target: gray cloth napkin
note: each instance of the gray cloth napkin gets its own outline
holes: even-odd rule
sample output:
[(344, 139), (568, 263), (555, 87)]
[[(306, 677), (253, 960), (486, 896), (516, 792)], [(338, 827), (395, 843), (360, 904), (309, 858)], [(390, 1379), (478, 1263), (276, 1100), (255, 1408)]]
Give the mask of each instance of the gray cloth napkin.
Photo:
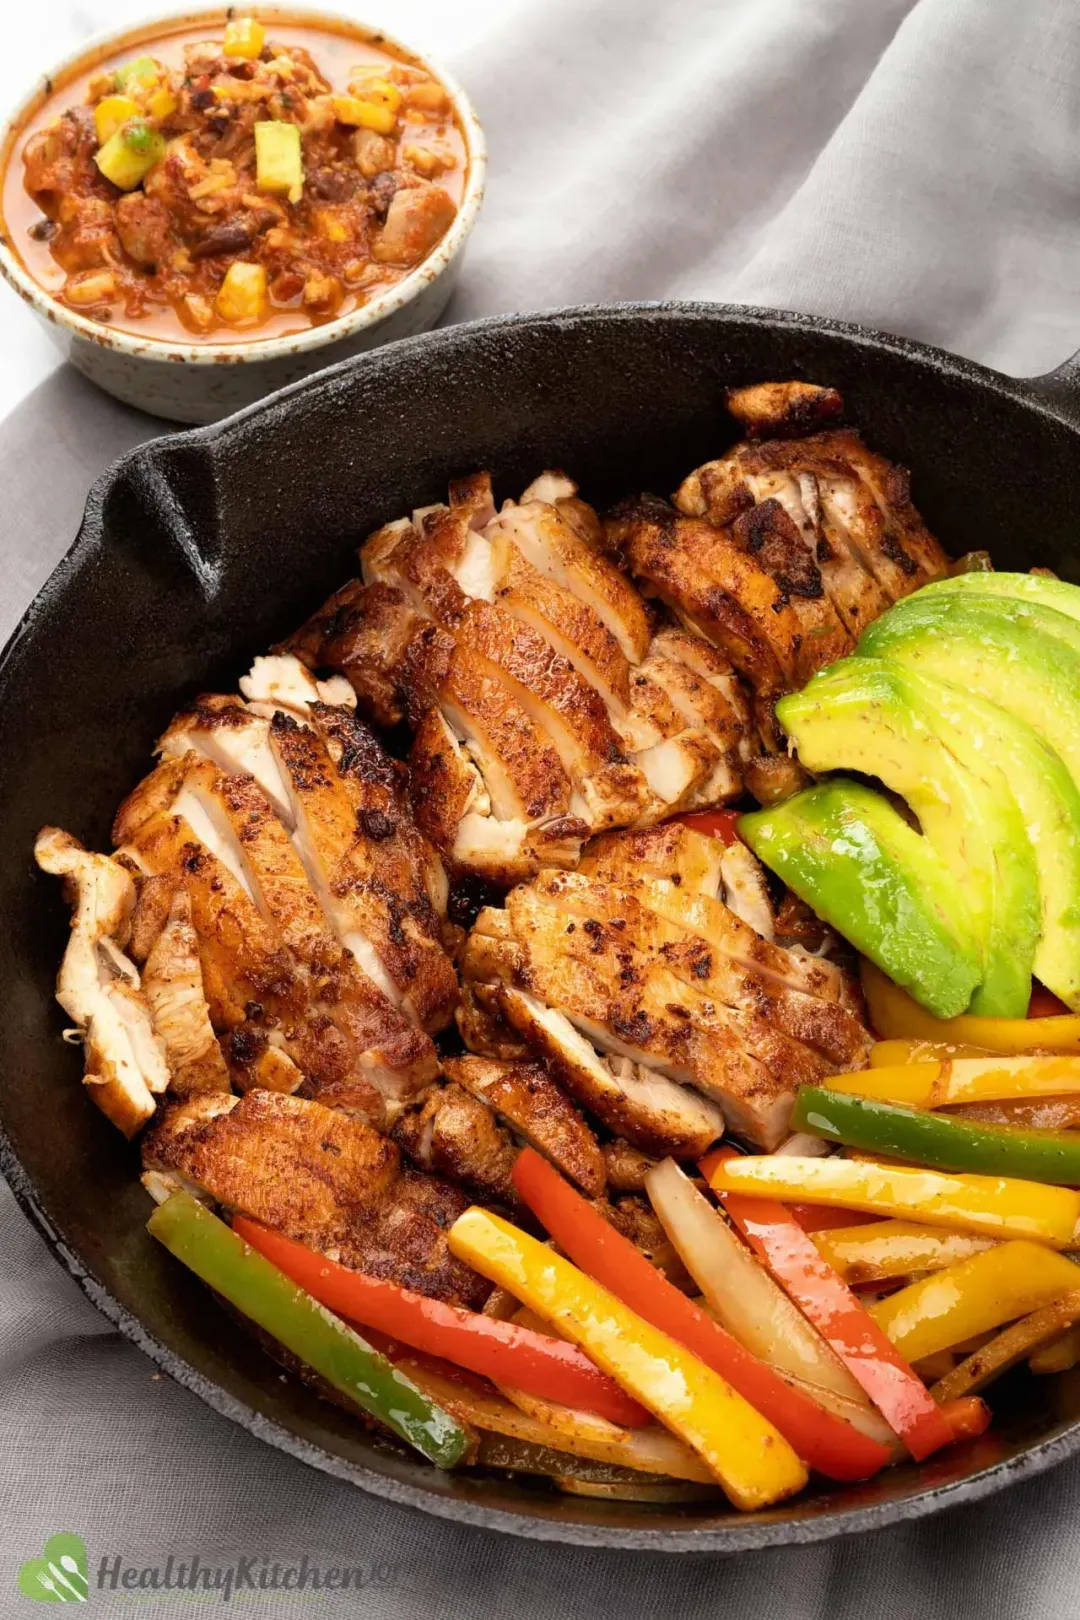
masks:
[[(492, 186), (451, 318), (598, 299), (691, 296), (780, 305), (858, 320), (932, 341), (1018, 373), (1047, 370), (1080, 344), (1080, 14), (1069, 0), (676, 0), (659, 7), (635, 0), (506, 0), (454, 65), (474, 92), (493, 148)], [(248, 1560), (362, 1568), (369, 1582), (359, 1594), (268, 1591), (242, 1599), (270, 1617), (349, 1612), (396, 1620), (631, 1616), (660, 1614), (884, 1620), (1063, 1620), (1078, 1613), (1080, 1466), (1068, 1466), (989, 1501), (920, 1524), (831, 1545), (727, 1559), (609, 1554), (557, 1548), (467, 1530), (380, 1502), (265, 1447), (169, 1382), (100, 1318), (52, 1259), (4, 1189), (0, 1194), (0, 1615), (27, 1613), (15, 1573), (54, 1530), (78, 1531), (89, 1545), (92, 1581), (102, 1558), (142, 1569), (197, 1557), (212, 1568)], [(48, 380), (0, 432), (0, 629), (6, 634), (71, 541), (89, 483), (111, 458), (160, 428), (104, 398), (65, 368)], [(91, 1589), (98, 1610), (172, 1617), (188, 1611), (177, 1593)]]

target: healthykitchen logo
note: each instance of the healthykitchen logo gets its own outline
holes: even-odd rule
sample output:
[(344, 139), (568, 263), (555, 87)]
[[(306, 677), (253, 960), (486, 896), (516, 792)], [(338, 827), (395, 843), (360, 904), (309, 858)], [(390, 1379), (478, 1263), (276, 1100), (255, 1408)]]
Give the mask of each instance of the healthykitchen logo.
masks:
[(196, 1554), (179, 1561), (171, 1553), (163, 1565), (127, 1565), (119, 1555), (103, 1555), (91, 1580), (85, 1543), (76, 1534), (64, 1533), (49, 1537), (42, 1556), (28, 1560), (19, 1570), (18, 1585), (23, 1595), (44, 1602), (85, 1602), (100, 1591), (138, 1597), (166, 1591), (203, 1602), (216, 1597), (226, 1603), (247, 1593), (264, 1594), (275, 1591), (307, 1593), (390, 1589), (401, 1585), (401, 1567), (388, 1560), (345, 1566), (321, 1566), (311, 1563), (305, 1553), (297, 1564), (276, 1563), (257, 1556), (241, 1557), (229, 1565), (205, 1565)]

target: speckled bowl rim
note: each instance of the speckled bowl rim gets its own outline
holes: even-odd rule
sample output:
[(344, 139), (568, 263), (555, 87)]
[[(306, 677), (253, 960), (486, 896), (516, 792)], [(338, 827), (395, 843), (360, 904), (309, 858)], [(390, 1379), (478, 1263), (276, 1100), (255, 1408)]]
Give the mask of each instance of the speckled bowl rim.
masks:
[(350, 314), (305, 331), (259, 340), (218, 343), (182, 343), (144, 337), (91, 321), (69, 309), (41, 287), (22, 263), (8, 237), (6, 224), (0, 211), (0, 274), (40, 316), (92, 343), (144, 361), (202, 365), (243, 364), (297, 355), (327, 347), (376, 325), (412, 301), (447, 269), (470, 235), (483, 200), (488, 156), (483, 129), (470, 99), (454, 77), (429, 55), (415, 49), (386, 28), (336, 11), (299, 4), (262, 5), (257, 2), (249, 6), (205, 5), (160, 12), (133, 27), (98, 33), (45, 74), (0, 127), (0, 184), (6, 173), (21, 131), (55, 89), (130, 43), (134, 48), (164, 33), (228, 18), (235, 12), (281, 23), (294, 21), (306, 26), (330, 25), (332, 30), (380, 39), (438, 79), (449, 94), (466, 143), (467, 169), (465, 189), (453, 223), (437, 247), (405, 278)]

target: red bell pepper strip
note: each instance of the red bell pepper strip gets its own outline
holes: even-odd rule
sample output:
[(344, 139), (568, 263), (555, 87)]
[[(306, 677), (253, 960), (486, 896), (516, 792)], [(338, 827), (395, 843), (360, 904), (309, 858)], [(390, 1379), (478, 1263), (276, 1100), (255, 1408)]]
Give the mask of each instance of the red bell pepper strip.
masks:
[(1036, 983), (1032, 990), (1027, 1015), (1028, 1019), (1067, 1015), (1070, 1009), (1057, 997), (1044, 987)]
[(847, 1481), (867, 1479), (891, 1460), (885, 1447), (822, 1408), (788, 1384), (676, 1288), (624, 1236), (616, 1231), (548, 1162), (530, 1148), (523, 1149), (515, 1164), (511, 1178), (518, 1194), (572, 1261), (649, 1323), (672, 1336), (723, 1378), (783, 1435), (807, 1466), (830, 1478)]
[(786, 1206), (805, 1232), (810, 1233), (845, 1228), (849, 1226), (876, 1222), (882, 1218), (868, 1212), (847, 1210), (829, 1206), (806, 1203), (790, 1203)]
[(949, 1425), (954, 1441), (976, 1438), (988, 1428), (992, 1420), (992, 1414), (986, 1403), (979, 1396), (964, 1396), (942, 1404), (940, 1410)]
[(350, 1322), (375, 1330), (414, 1348), (455, 1363), (469, 1371), (551, 1401), (598, 1415), (624, 1427), (642, 1427), (651, 1421), (650, 1414), (589, 1360), (579, 1348), (559, 1339), (422, 1296), (393, 1283), (364, 1275), (240, 1214), (232, 1222), (237, 1234), (321, 1303)]
[(718, 837), (726, 846), (741, 841), (738, 831), (738, 822), (742, 812), (731, 810), (713, 810), (678, 815), (674, 820), (703, 835)]
[[(952, 1428), (920, 1379), (893, 1346), (782, 1202), (740, 1194), (719, 1193), (720, 1201), (740, 1232), (807, 1317), (816, 1326), (912, 1454), (919, 1462), (953, 1440)], [(706, 1179), (733, 1150), (721, 1148), (705, 1156), (699, 1166)]]

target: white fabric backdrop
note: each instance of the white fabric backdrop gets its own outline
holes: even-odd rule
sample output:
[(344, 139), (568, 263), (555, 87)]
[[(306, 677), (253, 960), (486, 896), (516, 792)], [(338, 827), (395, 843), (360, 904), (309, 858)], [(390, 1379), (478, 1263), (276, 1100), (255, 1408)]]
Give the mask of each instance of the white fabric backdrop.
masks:
[[(491, 140), (492, 184), (452, 318), (593, 300), (687, 295), (772, 304), (846, 317), (932, 341), (1019, 374), (1048, 370), (1080, 344), (1080, 10), (1065, 0), (677, 0), (658, 6), (639, 0), (509, 0), (499, 5), (398, 0), (391, 26), (442, 53), (473, 91)], [(319, 1597), (329, 1610), (402, 1620), (497, 1616), (713, 1615), (721, 1605), (746, 1616), (951, 1620), (1075, 1616), (1080, 1468), (1066, 1468), (984, 1505), (852, 1543), (724, 1561), (607, 1555), (546, 1548), (457, 1529), (371, 1500), (260, 1445), (163, 1379), (109, 1330), (47, 1254), (5, 1192), (0, 1197), (0, 1614), (25, 1612), (14, 1572), (53, 1529), (80, 1530), (96, 1558), (105, 1549), (136, 1565), (158, 1562), (170, 1551), (225, 1563), (252, 1552), (329, 1564), (383, 1558), (400, 1566), (394, 1581), (356, 1598)], [(111, 457), (153, 429), (61, 370), (8, 420), (0, 437), (0, 630), (5, 633), (71, 540), (89, 481)], [(20, 50), (0, 55), (0, 94), (14, 96), (26, 65), (43, 64), (90, 27), (136, 14), (132, 0), (114, 0), (105, 16), (44, 0), (17, 19)], [(45, 342), (12, 297), (0, 309), (0, 409), (10, 407), (51, 362)], [(313, 1598), (273, 1593), (259, 1602), (267, 1616), (310, 1615)], [(141, 1596), (139, 1612), (164, 1618), (182, 1612), (178, 1598)], [(92, 1596), (105, 1613), (131, 1600)]]

